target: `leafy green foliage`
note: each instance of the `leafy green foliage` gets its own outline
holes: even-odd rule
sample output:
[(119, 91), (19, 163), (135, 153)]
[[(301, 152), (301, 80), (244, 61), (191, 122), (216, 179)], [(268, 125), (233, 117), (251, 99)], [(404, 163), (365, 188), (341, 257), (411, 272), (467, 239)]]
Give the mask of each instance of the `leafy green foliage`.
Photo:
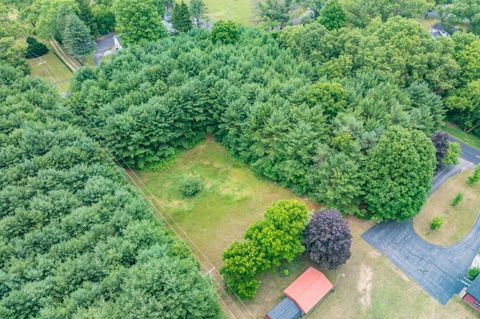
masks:
[(102, 5), (98, 5), (94, 7), (93, 14), (97, 25), (98, 31), (100, 35), (105, 35), (115, 30), (116, 21), (115, 16), (112, 9), (106, 6)]
[(48, 52), (48, 48), (42, 43), (37, 41), (35, 38), (31, 37), (27, 37), (26, 41), (28, 45), (26, 51), (26, 58), (36, 58), (41, 56), (47, 53)]
[(122, 42), (128, 45), (139, 43), (144, 43), (148, 41), (157, 40), (166, 36), (167, 32), (161, 21), (161, 18), (152, 0), (117, 0), (114, 7), (116, 20), (116, 28), (122, 37)]
[(192, 29), (192, 23), (190, 17), (190, 11), (188, 5), (182, 0), (181, 4), (175, 3), (174, 5), (172, 13), (172, 22), (174, 29), (178, 32), (186, 32)]
[(462, 193), (458, 193), (454, 198), (451, 204), (454, 207), (458, 205), (463, 199), (463, 195)]
[(475, 280), (480, 273), (480, 267), (473, 267), (469, 269), (467, 275), (468, 279), (472, 281)]
[(346, 13), (342, 7), (337, 0), (332, 0), (328, 2), (320, 13), (318, 20), (321, 24), (325, 26), (329, 30), (338, 29), (346, 25), (347, 19)]
[(444, 220), (441, 216), (436, 216), (438, 217), (434, 217), (432, 220), (430, 227), (431, 230), (437, 230), (443, 225), (444, 221)]
[(319, 105), (323, 110), (326, 115), (330, 117), (335, 117), (339, 112), (344, 111), (347, 105), (347, 92), (341, 84), (333, 82), (317, 82), (310, 87), (307, 92), (307, 99), (311, 106)]
[(227, 287), (242, 299), (253, 299), (261, 282), (256, 277), (261, 273), (273, 267), (278, 267), (284, 262), (290, 262), (305, 250), (302, 244), (303, 233), (307, 220), (307, 210), (305, 205), (293, 200), (276, 201), (265, 213), (265, 219), (254, 224), (245, 232), (245, 240), (239, 243), (235, 242), (223, 254), (224, 267), (220, 271), (224, 277)]
[(475, 168), (474, 173), (468, 178), (467, 182), (469, 185), (473, 185), (477, 184), (480, 180), (480, 165), (477, 165)]
[(0, 117), (4, 119), (0, 133), (0, 244), (1, 250), (0, 318), (155, 318), (219, 318), (221, 314), (213, 287), (200, 274), (198, 265), (189, 252), (180, 254), (178, 241), (154, 221), (151, 210), (123, 179), (115, 164), (104, 155), (105, 151), (78, 127), (68, 122), (76, 118), (62, 106), (62, 100), (49, 85), (38, 79), (24, 78), (22, 74), (10, 67), (0, 66)]
[(207, 13), (208, 10), (203, 0), (191, 0), (190, 3), (190, 8), (191, 16), (195, 22), (195, 27), (200, 27), (201, 23), (202, 22), (206, 22), (204, 21), (208, 20)]
[(448, 150), (446, 156), (445, 156), (443, 161), (445, 165), (455, 165), (459, 163), (459, 161), (461, 153), (461, 147), (459, 143), (455, 142), (449, 142), (448, 146)]
[(193, 177), (189, 177), (184, 180), (180, 186), (180, 191), (184, 197), (190, 197), (194, 196), (200, 192), (203, 188), (203, 186), (201, 180), (197, 178)]
[(371, 149), (368, 155), (365, 168), (367, 172), (365, 184), (367, 210), (375, 220), (381, 221), (386, 220), (405, 220), (417, 214), (423, 205), (430, 190), (432, 180), (436, 165), (435, 154), (435, 149), (430, 140), (426, 135), (419, 131), (406, 129), (394, 126), (383, 135), (377, 145)]
[(231, 44), (236, 43), (240, 35), (240, 30), (239, 26), (235, 22), (229, 21), (219, 21), (214, 23), (212, 30), (211, 35), (213, 42), (217, 43), (218, 42), (226, 44)]

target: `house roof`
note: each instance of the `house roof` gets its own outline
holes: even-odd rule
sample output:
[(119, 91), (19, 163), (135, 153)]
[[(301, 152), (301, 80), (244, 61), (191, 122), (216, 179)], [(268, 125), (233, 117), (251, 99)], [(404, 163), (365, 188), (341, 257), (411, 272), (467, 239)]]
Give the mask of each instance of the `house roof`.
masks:
[(272, 309), (268, 312), (266, 317), (272, 319), (296, 319), (302, 317), (302, 310), (298, 307), (294, 301), (287, 297), (286, 297)]
[(467, 292), (478, 300), (480, 300), (480, 275), (476, 277), (476, 278), (472, 283), (467, 290)]
[(288, 287), (283, 291), (287, 296), (295, 302), (304, 313), (308, 313), (333, 287), (332, 283), (328, 279), (323, 273), (312, 267), (310, 267)]

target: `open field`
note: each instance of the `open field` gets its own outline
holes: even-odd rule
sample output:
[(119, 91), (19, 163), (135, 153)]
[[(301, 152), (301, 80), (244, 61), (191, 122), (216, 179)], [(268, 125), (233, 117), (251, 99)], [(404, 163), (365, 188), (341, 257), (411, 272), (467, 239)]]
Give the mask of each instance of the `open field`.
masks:
[[(451, 178), (438, 189), (428, 200), (420, 213), (414, 219), (413, 224), (416, 232), (426, 240), (432, 243), (444, 246), (451, 245), (463, 239), (469, 233), (477, 218), (480, 208), (480, 185), (471, 186), (466, 183), (467, 179), (473, 172), (472, 170), (467, 170), (458, 175)], [(432, 219), (437, 216), (441, 216), (444, 220), (444, 224), (439, 229), (434, 231), (430, 230), (430, 226)], [(463, 200), (454, 208), (451, 204), (454, 198), (459, 193), (463, 193)]]
[(221, 20), (231, 20), (240, 23), (244, 25), (251, 25), (253, 22), (253, 16), (255, 8), (255, 0), (205, 0), (205, 3), (208, 9), (207, 15), (214, 21)]
[(39, 58), (31, 59), (27, 60), (30, 66), (31, 70), (31, 77), (40, 77), (44, 79), (56, 87), (60, 93), (68, 91), (70, 78), (72, 77), (72, 73), (58, 57), (51, 51)]
[[(233, 240), (241, 239), (243, 233), (250, 224), (261, 218), (266, 207), (277, 199), (296, 198), (293, 193), (265, 179), (255, 176), (247, 166), (232, 158), (222, 146), (209, 139), (191, 150), (183, 152), (172, 166), (153, 172), (137, 172), (140, 179), (155, 198), (150, 198), (168, 220), (177, 222), (218, 270), (222, 264), (221, 256), (224, 249), (228, 247)], [(347, 218), (353, 233), (352, 256), (347, 264), (334, 271), (324, 271), (333, 283), (339, 274), (343, 273), (347, 276), (339, 280), (336, 291), (328, 296), (308, 317), (312, 319), (320, 318), (339, 319), (375, 319), (379, 318), (398, 319), (412, 318), (419, 319), (465, 319), (475, 317), (475, 314), (458, 300), (451, 300), (447, 306), (443, 306), (433, 299), (385, 258), (375, 250), (359, 236), (374, 224), (353, 218)], [(244, 303), (251, 313), (260, 318), (281, 299), (283, 290), (309, 266), (309, 262), (301, 258), (286, 266), (290, 271), (290, 275), (286, 278), (278, 272), (268, 272), (261, 277), (262, 284), (255, 299)], [(195, 197), (190, 199), (183, 198), (179, 191), (179, 184), (186, 175), (198, 176), (203, 180), (205, 189)], [(317, 204), (301, 198), (312, 209), (319, 208)], [(239, 309), (241, 304), (237, 302)]]
[(462, 129), (459, 128), (455, 125), (451, 123), (446, 122), (444, 126), (443, 125), (441, 129), (445, 131), (452, 136), (460, 140), (465, 143), (478, 149), (480, 149), (480, 138), (475, 136), (472, 134), (465, 133)]

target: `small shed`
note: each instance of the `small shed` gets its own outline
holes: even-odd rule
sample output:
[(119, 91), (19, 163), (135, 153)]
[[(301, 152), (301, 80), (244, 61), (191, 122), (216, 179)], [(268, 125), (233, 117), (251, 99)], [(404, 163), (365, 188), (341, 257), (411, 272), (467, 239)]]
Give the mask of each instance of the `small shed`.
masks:
[(333, 287), (333, 285), (323, 273), (310, 266), (306, 271), (289, 286), (284, 291), (285, 294), (296, 303), (305, 314), (309, 312), (322, 298), (330, 292)]
[(301, 318), (302, 312), (300, 308), (296, 305), (294, 301), (287, 297), (286, 297), (266, 314), (266, 319), (296, 319)]
[[(266, 315), (266, 319), (296, 319), (312, 310), (318, 302), (328, 294), (332, 290), (333, 285), (323, 273), (310, 266), (309, 268), (290, 285), (283, 291), (287, 297), (285, 298)], [(300, 309), (300, 316), (298, 313), (295, 309)]]
[(467, 289), (466, 293), (463, 297), (462, 300), (478, 311), (480, 311), (480, 276), (477, 276), (475, 280), (472, 283)]

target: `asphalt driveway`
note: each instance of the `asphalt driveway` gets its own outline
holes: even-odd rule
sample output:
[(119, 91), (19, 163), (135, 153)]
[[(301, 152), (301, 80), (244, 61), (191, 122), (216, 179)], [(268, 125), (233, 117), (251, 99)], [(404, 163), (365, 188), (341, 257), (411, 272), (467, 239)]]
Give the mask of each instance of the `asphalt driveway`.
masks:
[(463, 241), (452, 246), (446, 247), (436, 246), (425, 241), (417, 235), (410, 220), (402, 223), (392, 222), (382, 223), (375, 226), (362, 235), (364, 239), (387, 257), (399, 268), (426, 290), (429, 294), (441, 303), (446, 304), (453, 295), (461, 291), (465, 285), (459, 280), (463, 279), (480, 246), (480, 219), (477, 219), (473, 229)]
[[(443, 304), (447, 304), (451, 297), (461, 291), (464, 285), (461, 281), (465, 276), (480, 247), (480, 219), (477, 220), (470, 233), (460, 242), (452, 246), (444, 247), (431, 244), (425, 241), (416, 234), (411, 220), (402, 223), (388, 222), (377, 224), (362, 235), (364, 239), (387, 257), (399, 268), (426, 290), (429, 294)], [(435, 176), (432, 185), (432, 193), (449, 178), (468, 168), (472, 168), (480, 163), (480, 151), (468, 145), (453, 138), (449, 138), (460, 143), (462, 152), (459, 165), (445, 168)]]

